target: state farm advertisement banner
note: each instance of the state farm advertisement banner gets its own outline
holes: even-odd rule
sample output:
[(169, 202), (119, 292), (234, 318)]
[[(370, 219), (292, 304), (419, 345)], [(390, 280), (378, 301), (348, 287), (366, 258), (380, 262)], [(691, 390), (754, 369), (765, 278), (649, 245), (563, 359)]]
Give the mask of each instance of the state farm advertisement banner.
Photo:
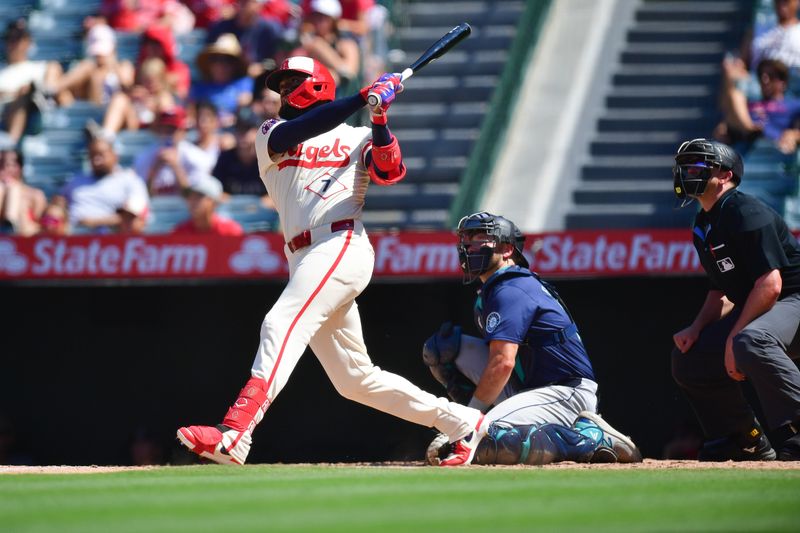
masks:
[(60, 278), (64, 279), (181, 278), (279, 277), (287, 275), (288, 269), (281, 249), (282, 243), (280, 235), (254, 234), (243, 237), (149, 235), (145, 236), (88, 236), (0, 239), (0, 279), (37, 279)]
[[(0, 280), (183, 279), (255, 278), (284, 279), (289, 275), (281, 234), (259, 233), (240, 237), (152, 235), (142, 236), (90, 236), (18, 238), (0, 237)], [(696, 274), (700, 272), (699, 262), (690, 239), (689, 231), (671, 230), (607, 231), (576, 231), (528, 235), (525, 253), (534, 269), (545, 277), (558, 278), (608, 276)], [(454, 234), (448, 232), (376, 233), (370, 234), (375, 251), (375, 277), (379, 279), (422, 278), (459, 278), (460, 272)]]

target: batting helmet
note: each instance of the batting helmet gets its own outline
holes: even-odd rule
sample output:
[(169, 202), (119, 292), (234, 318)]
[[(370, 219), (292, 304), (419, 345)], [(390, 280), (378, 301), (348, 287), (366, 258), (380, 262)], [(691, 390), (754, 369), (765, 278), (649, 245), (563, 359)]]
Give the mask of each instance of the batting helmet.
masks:
[(280, 84), (286, 77), (294, 75), (306, 76), (305, 80), (287, 97), (288, 104), (297, 109), (303, 110), (319, 102), (330, 101), (334, 100), (336, 88), (335, 82), (331, 74), (323, 64), (311, 58), (302, 56), (295, 56), (284, 60), (280, 67), (271, 73), (266, 80), (266, 86), (276, 92), (280, 93)]
[[(459, 238), (459, 254), (461, 266), (467, 283), (474, 281), (481, 274), (487, 271), (489, 267), (489, 260), (497, 245), (505, 243), (513, 246), (514, 250), (512, 257), (516, 264), (525, 268), (529, 268), (529, 264), (523, 254), (525, 238), (522, 233), (513, 222), (501, 216), (485, 212), (479, 212), (463, 217), (459, 222), (456, 233)], [(489, 238), (479, 253), (470, 253), (467, 244), (472, 241), (471, 236), (476, 233), (485, 233)]]
[(714, 167), (732, 171), (733, 181), (738, 186), (741, 182), (743, 174), (743, 162), (741, 157), (734, 149), (727, 145), (717, 141), (700, 138), (682, 143), (675, 156), (675, 163), (673, 170), (674, 191), (678, 198), (684, 199), (688, 196), (702, 196)]

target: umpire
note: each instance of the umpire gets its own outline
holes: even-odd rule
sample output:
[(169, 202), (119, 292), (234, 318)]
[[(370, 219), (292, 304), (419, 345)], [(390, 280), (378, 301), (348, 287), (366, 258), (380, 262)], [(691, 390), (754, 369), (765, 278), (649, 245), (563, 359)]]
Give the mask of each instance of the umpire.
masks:
[(706, 139), (696, 139), (684, 142), (678, 149), (673, 169), (674, 191), (684, 205), (696, 199), (701, 207), (694, 221), (693, 241), (710, 282), (705, 302), (691, 325), (673, 335), (672, 371), (674, 379), (687, 395), (702, 425), (706, 440), (699, 456), (700, 461), (751, 460), (773, 460), (776, 454), (744, 397), (739, 382), (749, 380), (757, 393), (769, 428), (780, 445), (777, 455), (779, 460), (800, 461), (800, 372), (792, 359), (800, 357), (800, 246), (780, 216), (756, 198), (737, 190), (743, 176), (743, 163), (740, 155), (727, 145)]

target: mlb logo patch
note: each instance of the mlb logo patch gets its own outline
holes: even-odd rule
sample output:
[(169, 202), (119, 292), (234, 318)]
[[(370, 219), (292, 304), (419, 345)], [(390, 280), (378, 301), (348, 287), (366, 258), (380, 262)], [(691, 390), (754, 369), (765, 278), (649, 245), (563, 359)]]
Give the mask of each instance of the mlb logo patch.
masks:
[(720, 271), (724, 273), (734, 269), (736, 267), (730, 257), (726, 257), (716, 262)]

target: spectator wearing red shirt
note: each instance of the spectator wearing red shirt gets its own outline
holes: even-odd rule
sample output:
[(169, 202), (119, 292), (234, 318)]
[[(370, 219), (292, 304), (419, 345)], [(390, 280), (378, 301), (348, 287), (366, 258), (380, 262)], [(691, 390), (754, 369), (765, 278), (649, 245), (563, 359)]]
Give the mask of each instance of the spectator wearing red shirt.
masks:
[(191, 82), (191, 73), (188, 65), (178, 59), (175, 40), (172, 32), (168, 26), (150, 26), (142, 35), (139, 55), (136, 64), (137, 71), (145, 60), (154, 57), (161, 59), (166, 65), (171, 92), (181, 100), (185, 100), (188, 95)]
[[(195, 18), (190, 9), (177, 0), (103, 0), (100, 9), (100, 16), (114, 29), (127, 32), (141, 32), (156, 24), (161, 24), (171, 27), (176, 34), (185, 34), (193, 29)], [(100, 21), (93, 17), (89, 17), (85, 25), (90, 26)]]
[(223, 194), (222, 184), (214, 177), (204, 174), (193, 175), (187, 191), (186, 199), (190, 214), (190, 218), (176, 226), (172, 232), (176, 234), (210, 234), (226, 236), (237, 236), (243, 234), (243, 230), (239, 224), (233, 220), (221, 216), (216, 213), (216, 208)]
[(268, 20), (273, 20), (279, 23), (284, 27), (288, 26), (293, 17), (300, 17), (300, 11), (293, 2), (286, 0), (260, 0), (261, 5), (261, 9), (260, 13), (262, 17)]
[(44, 192), (25, 183), (23, 171), (24, 158), (21, 151), (11, 148), (0, 150), (0, 233), (15, 233), (22, 236), (34, 235), (39, 229), (38, 221), (46, 207), (47, 202)]
[(121, 31), (136, 32), (141, 31), (145, 28), (157, 22), (163, 14), (164, 0), (103, 0), (101, 6), (100, 13), (108, 22), (111, 27)]
[(257, 76), (263, 69), (262, 61), (272, 59), (281, 46), (283, 37), (283, 29), (277, 21), (265, 19), (260, 13), (261, 3), (256, 0), (238, 0), (235, 15), (212, 24), (208, 29), (205, 43), (210, 44), (214, 42), (222, 35), (228, 33), (234, 34), (240, 43), (245, 58), (250, 67), (248, 71), (251, 76)]
[(238, 0), (184, 0), (184, 4), (191, 10), (195, 17), (195, 27), (200, 28), (207, 28), (212, 24), (220, 20), (233, 16), (235, 12), (235, 5)]
[[(341, 7), (341, 16), (337, 23), (339, 31), (351, 33), (359, 37), (363, 37), (367, 34), (369, 27), (367, 16), (369, 10), (373, 8), (375, 4), (375, 0), (339, 0)], [(312, 0), (303, 0), (301, 5), (304, 15), (309, 15), (313, 12), (312, 5)]]
[(300, 46), (292, 51), (289, 55), (294, 56), (298, 55), (307, 56), (319, 61), (329, 69), (336, 83), (338, 91), (344, 94), (349, 94), (348, 83), (356, 80), (361, 70), (361, 51), (355, 38), (352, 34), (345, 32), (339, 32), (337, 24), (341, 17), (342, 9), (338, 0), (311, 0), (311, 13), (305, 16), (301, 26), (299, 38)]
[[(183, 0), (185, 4), (195, 16), (195, 28), (207, 28), (217, 21), (233, 17), (236, 12), (238, 0)], [(260, 6), (260, 14), (263, 19), (274, 20), (285, 28), (294, 16), (299, 16), (299, 10), (294, 3), (284, 0), (255, 0)]]

